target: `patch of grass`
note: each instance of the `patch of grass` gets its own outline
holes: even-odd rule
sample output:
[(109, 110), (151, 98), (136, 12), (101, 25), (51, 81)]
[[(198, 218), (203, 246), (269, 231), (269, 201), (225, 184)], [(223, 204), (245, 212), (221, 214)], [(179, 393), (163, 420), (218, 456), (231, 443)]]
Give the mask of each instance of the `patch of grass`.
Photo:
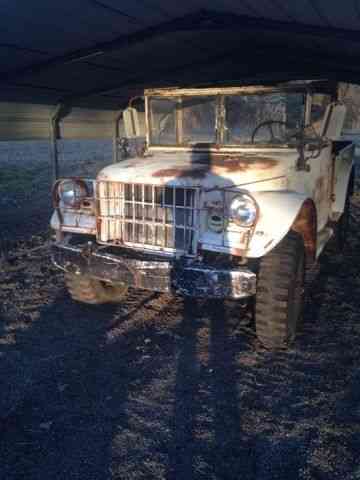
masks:
[(44, 169), (38, 166), (26, 168), (14, 166), (7, 166), (0, 169), (0, 191), (9, 190), (25, 190), (38, 181), (44, 174)]

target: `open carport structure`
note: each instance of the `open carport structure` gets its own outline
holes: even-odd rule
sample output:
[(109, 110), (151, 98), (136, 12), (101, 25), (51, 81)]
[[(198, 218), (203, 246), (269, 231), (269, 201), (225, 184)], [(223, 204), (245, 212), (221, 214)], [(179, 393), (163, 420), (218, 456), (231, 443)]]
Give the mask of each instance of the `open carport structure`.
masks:
[[(50, 139), (56, 166), (58, 139), (107, 139), (99, 144), (117, 149), (122, 111), (131, 99), (141, 95), (144, 87), (216, 85), (238, 83), (264, 83), (303, 78), (325, 78), (360, 84), (360, 2), (348, 0), (180, 0), (0, 0), (0, 141), (6, 141), (41, 140), (46, 144), (44, 159), (33, 175), (21, 183), (28, 157), (18, 168), (12, 185), (28, 195), (13, 209), (9, 202), (12, 169), (7, 177), (1, 165), (0, 220), (8, 213), (9, 221), (0, 225), (0, 231), (21, 240), (19, 231), (26, 230), (26, 238), (9, 248), (7, 263), (0, 260), (0, 479), (113, 480), (117, 479), (150, 480), (276, 480), (350, 480), (359, 478), (360, 414), (359, 406), (360, 308), (359, 254), (360, 248), (360, 200), (354, 197), (348, 249), (345, 255), (324, 257), (305, 306), (304, 321), (295, 349), (272, 354), (258, 347), (248, 310), (239, 315), (239, 303), (199, 302), (195, 305), (165, 294), (133, 291), (121, 304), (90, 308), (76, 303), (65, 293), (63, 275), (52, 268), (49, 235), (31, 237), (32, 232), (39, 233), (35, 215), (47, 223), (51, 207), (47, 192), (44, 209), (39, 203), (40, 182), (50, 194), (50, 172), (44, 172)], [(71, 158), (71, 166), (81, 157), (81, 152)], [(29, 216), (25, 204), (37, 210)]]
[(332, 0), (304, 0), (293, 2), (282, 0), (215, 0), (211, 2), (200, 0), (186, 0), (178, 2), (136, 0), (119, 2), (115, 0), (88, 0), (53, 2), (46, 1), (4, 0), (0, 6), (1, 29), (0, 36), (0, 140), (31, 139), (62, 138), (116, 138), (119, 134), (118, 124), (122, 109), (127, 105), (129, 99), (140, 94), (144, 87), (176, 85), (202, 85), (238, 82), (265, 82), (304, 78), (324, 77), (357, 83), (360, 77), (360, 5), (357, 1), (339, 2)]

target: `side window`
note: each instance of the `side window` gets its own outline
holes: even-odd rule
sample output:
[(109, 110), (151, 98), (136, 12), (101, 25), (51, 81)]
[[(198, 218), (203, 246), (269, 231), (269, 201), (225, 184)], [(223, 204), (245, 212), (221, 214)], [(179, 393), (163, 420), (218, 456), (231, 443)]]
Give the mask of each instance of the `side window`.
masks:
[(331, 103), (331, 99), (330, 95), (314, 94), (312, 97), (311, 111), (310, 118), (310, 122), (314, 129), (315, 129), (316, 133), (320, 135), (327, 107)]

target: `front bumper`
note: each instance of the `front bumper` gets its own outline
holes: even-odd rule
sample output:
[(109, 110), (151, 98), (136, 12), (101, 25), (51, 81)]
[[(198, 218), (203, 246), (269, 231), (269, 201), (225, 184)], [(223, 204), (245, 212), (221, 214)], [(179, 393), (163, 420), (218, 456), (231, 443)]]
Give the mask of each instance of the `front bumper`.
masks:
[(185, 296), (209, 298), (228, 298), (239, 299), (251, 296), (256, 293), (256, 274), (244, 267), (230, 268), (217, 268), (197, 261), (169, 259), (147, 254), (137, 254), (128, 250), (119, 248), (119, 254), (109, 253), (101, 248), (96, 250), (96, 244), (88, 245), (71, 245), (63, 243), (57, 243), (53, 245), (52, 259), (54, 264), (64, 271), (77, 274), (86, 274), (110, 283), (123, 283), (130, 287), (155, 291), (179, 293)]

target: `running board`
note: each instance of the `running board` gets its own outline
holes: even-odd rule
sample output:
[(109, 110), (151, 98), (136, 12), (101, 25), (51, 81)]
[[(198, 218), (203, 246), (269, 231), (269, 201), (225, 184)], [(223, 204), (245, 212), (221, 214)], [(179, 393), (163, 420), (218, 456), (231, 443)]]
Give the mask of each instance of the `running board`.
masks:
[(333, 228), (327, 227), (325, 227), (322, 231), (318, 232), (317, 239), (317, 248), (316, 257), (318, 258), (321, 253), (329, 240), (334, 234), (334, 232)]

